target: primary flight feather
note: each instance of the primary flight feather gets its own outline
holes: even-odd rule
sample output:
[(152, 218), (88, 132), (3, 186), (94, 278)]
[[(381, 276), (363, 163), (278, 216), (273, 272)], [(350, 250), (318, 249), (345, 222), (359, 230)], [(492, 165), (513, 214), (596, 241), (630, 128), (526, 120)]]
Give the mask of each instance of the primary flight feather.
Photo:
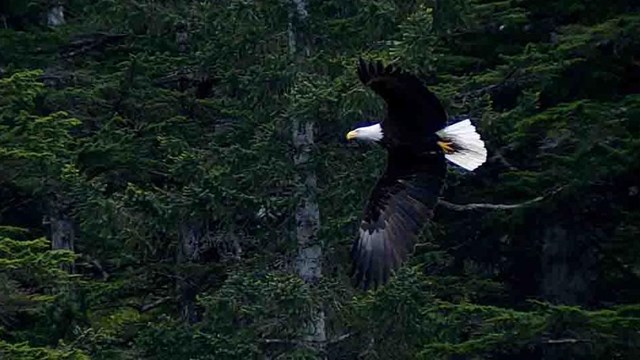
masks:
[(420, 231), (432, 215), (442, 189), (446, 172), (446, 159), (468, 170), (473, 170), (486, 161), (487, 154), (484, 144), (475, 128), (468, 119), (446, 127), (447, 115), (440, 102), (434, 94), (426, 88), (418, 78), (391, 65), (385, 66), (380, 62), (366, 62), (360, 58), (357, 69), (360, 81), (383, 98), (387, 105), (386, 118), (379, 123), (350, 131), (347, 135), (348, 140), (357, 139), (377, 142), (386, 148), (388, 154), (386, 170), (373, 189), (365, 209), (358, 236), (353, 244), (351, 254), (353, 265), (352, 275), (357, 285), (362, 284), (366, 290), (371, 285), (376, 287), (387, 282), (391, 273), (398, 269), (412, 251)]

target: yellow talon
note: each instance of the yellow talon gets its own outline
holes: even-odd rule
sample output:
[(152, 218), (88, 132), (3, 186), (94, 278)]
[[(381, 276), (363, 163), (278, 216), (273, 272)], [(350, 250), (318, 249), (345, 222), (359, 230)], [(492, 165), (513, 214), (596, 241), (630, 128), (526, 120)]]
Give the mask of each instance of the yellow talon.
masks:
[(443, 150), (446, 154), (450, 154), (456, 151), (455, 150), (451, 145), (452, 145), (452, 142), (446, 141), (438, 141), (437, 143)]

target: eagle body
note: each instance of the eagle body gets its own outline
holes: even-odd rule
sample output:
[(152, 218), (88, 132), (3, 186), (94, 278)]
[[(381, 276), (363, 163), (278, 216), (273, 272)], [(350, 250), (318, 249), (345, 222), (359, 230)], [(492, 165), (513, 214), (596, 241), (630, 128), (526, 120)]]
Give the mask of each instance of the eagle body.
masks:
[(382, 97), (387, 105), (386, 118), (378, 124), (356, 129), (347, 134), (347, 139), (359, 139), (377, 142), (387, 150), (387, 161), (386, 170), (374, 187), (364, 211), (358, 235), (352, 246), (351, 254), (353, 266), (352, 275), (357, 286), (362, 285), (366, 289), (372, 285), (376, 287), (387, 282), (392, 272), (398, 269), (412, 251), (421, 230), (432, 216), (443, 186), (449, 160), (471, 171), (486, 160), (486, 151), (482, 141), (469, 120), (446, 127), (447, 115), (438, 98), (423, 85), (419, 79), (393, 66), (385, 66), (380, 62), (368, 63), (360, 59), (357, 70), (360, 81)]

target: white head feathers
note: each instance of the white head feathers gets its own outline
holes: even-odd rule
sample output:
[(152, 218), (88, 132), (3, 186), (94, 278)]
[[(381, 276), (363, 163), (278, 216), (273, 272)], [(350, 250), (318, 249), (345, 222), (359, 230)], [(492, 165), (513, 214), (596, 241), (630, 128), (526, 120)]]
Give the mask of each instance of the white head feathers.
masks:
[(383, 137), (383, 131), (381, 127), (380, 123), (364, 127), (356, 128), (355, 130), (351, 131), (347, 134), (347, 140), (356, 139), (372, 141), (380, 141)]

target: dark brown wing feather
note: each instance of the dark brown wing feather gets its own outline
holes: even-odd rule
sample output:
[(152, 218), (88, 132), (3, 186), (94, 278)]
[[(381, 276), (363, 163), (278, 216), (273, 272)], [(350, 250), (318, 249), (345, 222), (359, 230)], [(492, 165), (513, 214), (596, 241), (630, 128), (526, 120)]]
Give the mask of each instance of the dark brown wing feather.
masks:
[(426, 136), (432, 134), (445, 127), (447, 118), (446, 112), (438, 99), (418, 78), (392, 65), (384, 66), (381, 61), (367, 63), (360, 58), (357, 70), (361, 82), (369, 87), (384, 99), (387, 104), (387, 117), (382, 124), (385, 133), (385, 137), (390, 136), (400, 143), (407, 142), (413, 142), (417, 136)]
[(356, 285), (363, 284), (365, 289), (372, 285), (376, 287), (386, 282), (392, 272), (398, 269), (412, 251), (420, 231), (431, 217), (441, 191), (446, 170), (444, 155), (439, 151), (435, 151), (435, 133), (446, 125), (446, 113), (436, 96), (425, 87), (418, 78), (390, 65), (385, 67), (381, 62), (367, 63), (360, 58), (358, 66), (358, 75), (361, 81), (382, 97), (387, 104), (387, 116), (382, 123), (383, 133), (383, 144), (389, 152), (386, 171), (373, 189), (360, 226), (358, 237), (352, 247), (353, 275)]
[(441, 191), (446, 168), (443, 154), (427, 154), (417, 155), (412, 152), (390, 149), (385, 173), (373, 189), (359, 231), (359, 235), (353, 245), (351, 255), (353, 263), (352, 275), (356, 286), (363, 285), (365, 289), (386, 283), (391, 273), (398, 269), (412, 251), (420, 231), (431, 217)]

